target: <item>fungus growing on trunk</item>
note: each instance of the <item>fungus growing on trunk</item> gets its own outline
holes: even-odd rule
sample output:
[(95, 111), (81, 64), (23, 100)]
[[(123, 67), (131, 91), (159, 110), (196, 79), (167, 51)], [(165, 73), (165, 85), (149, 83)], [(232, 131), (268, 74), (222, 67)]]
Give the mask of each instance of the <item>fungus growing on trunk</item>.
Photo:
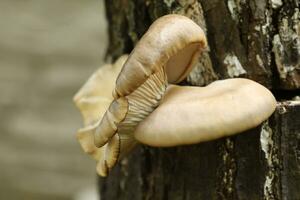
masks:
[(110, 168), (112, 168), (117, 160), (120, 152), (131, 149), (136, 143), (133, 137), (133, 133), (137, 125), (142, 121), (158, 106), (163, 95), (169, 83), (176, 83), (182, 81), (188, 74), (197, 60), (199, 55), (206, 47), (206, 40), (204, 32), (198, 25), (188, 18), (180, 15), (166, 15), (155, 21), (141, 39), (129, 56), (122, 69), (116, 81), (116, 86), (113, 92), (114, 100), (110, 105), (95, 132), (95, 143), (97, 147), (101, 147), (109, 142), (108, 148), (106, 148), (106, 157), (103, 161), (103, 171), (102, 175), (106, 175)]
[[(78, 137), (85, 151), (92, 154), (98, 160), (97, 171), (102, 176), (106, 176), (120, 157), (130, 150), (139, 142), (147, 145), (164, 147), (198, 143), (238, 133), (257, 126), (271, 115), (275, 109), (276, 103), (275, 99), (269, 91), (261, 85), (250, 80), (244, 79), (232, 79), (217, 81), (205, 87), (176, 86), (171, 84), (180, 82), (188, 75), (201, 52), (207, 48), (206, 38), (201, 28), (191, 20), (186, 17), (178, 15), (166, 15), (155, 21), (138, 43), (125, 62), (120, 73), (117, 78), (116, 70), (112, 68), (112, 72), (101, 70), (96, 73), (103, 73), (103, 76), (98, 75), (94, 81), (89, 81), (75, 97), (76, 103), (87, 120), (86, 128), (79, 130)], [(91, 98), (105, 97), (106, 101), (89, 102), (87, 106), (83, 103), (87, 96)], [(112, 95), (108, 95), (108, 90), (112, 91)], [(95, 144), (91, 143), (94, 135)], [(111, 83), (116, 80), (116, 85)], [(107, 109), (104, 115), (103, 109)]]

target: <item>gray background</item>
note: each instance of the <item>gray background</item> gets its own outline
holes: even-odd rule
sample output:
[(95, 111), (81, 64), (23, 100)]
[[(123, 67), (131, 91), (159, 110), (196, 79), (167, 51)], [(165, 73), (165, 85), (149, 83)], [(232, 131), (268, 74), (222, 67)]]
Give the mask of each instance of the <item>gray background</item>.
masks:
[(72, 102), (72, 97), (93, 71), (103, 63), (103, 56), (107, 43), (105, 17), (103, 2), (98, 0), (0, 0), (0, 112), (1, 116), (0, 127), (0, 199), (84, 199), (96, 199), (96, 187), (95, 162), (82, 152), (75, 138), (76, 129), (82, 125), (81, 117)]

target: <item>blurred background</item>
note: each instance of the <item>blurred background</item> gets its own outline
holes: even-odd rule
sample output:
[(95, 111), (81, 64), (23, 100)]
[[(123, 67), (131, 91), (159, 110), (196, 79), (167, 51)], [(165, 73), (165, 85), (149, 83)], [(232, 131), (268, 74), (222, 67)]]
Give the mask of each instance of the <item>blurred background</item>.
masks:
[(0, 100), (0, 111), (1, 115), (0, 128), (0, 199), (7, 199), (11, 200), (18, 199), (26, 200), (45, 199), (72, 199), (79, 200), (83, 199), (92, 200), (97, 198), (95, 162), (81, 151), (80, 147), (76, 140), (75, 135), (76, 130), (82, 125), (81, 116), (73, 104), (72, 97), (89, 76), (102, 64), (107, 42), (104, 6), (102, 0), (28, 0), (24, 1), (16, 0), (0, 0), (0, 89), (1, 93)]

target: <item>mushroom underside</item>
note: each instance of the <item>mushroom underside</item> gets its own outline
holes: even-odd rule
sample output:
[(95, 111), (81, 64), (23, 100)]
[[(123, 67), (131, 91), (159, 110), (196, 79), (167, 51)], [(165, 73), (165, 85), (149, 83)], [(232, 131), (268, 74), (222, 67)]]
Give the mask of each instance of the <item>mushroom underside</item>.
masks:
[(179, 51), (169, 59), (165, 66), (165, 68), (169, 84), (170, 83), (177, 83), (183, 80), (188, 74), (192, 69), (198, 58), (200, 53), (203, 48), (202, 44), (200, 42), (196, 42), (188, 45)]

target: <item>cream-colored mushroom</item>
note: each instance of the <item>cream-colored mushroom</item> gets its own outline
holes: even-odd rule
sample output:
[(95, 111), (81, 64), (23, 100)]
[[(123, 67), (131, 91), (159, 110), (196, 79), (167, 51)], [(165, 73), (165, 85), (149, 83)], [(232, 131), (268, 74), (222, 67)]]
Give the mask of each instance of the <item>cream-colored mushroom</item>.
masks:
[[(201, 28), (191, 20), (185, 17), (177, 15), (168, 15), (160, 18), (153, 23), (129, 56), (117, 78), (116, 71), (110, 76), (103, 71), (103, 76), (87, 83), (86, 89), (74, 98), (86, 119), (85, 128), (79, 131), (78, 137), (85, 151), (93, 155), (98, 160), (97, 171), (102, 176), (106, 176), (120, 157), (120, 154), (124, 154), (132, 149), (138, 141), (147, 145), (164, 147), (197, 143), (223, 137), (241, 132), (256, 126), (269, 117), (275, 109), (276, 101), (270, 92), (259, 84), (247, 79), (232, 79), (215, 82), (206, 87), (196, 87), (168, 85), (172, 83), (177, 83), (183, 80), (191, 70), (199, 55), (206, 47), (206, 38)], [(91, 99), (105, 96), (105, 101), (92, 101)], [(84, 99), (90, 99), (85, 107)], [(92, 143), (94, 134), (95, 145)], [(111, 90), (113, 95), (107, 95)], [(116, 80), (116, 84), (111, 83)]]
[(161, 99), (165, 92), (168, 83), (176, 83), (182, 81), (191, 70), (199, 55), (206, 47), (206, 39), (203, 31), (198, 25), (188, 18), (180, 15), (166, 15), (155, 21), (138, 43), (125, 63), (116, 81), (116, 86), (113, 93), (114, 99), (107, 110), (95, 132), (95, 142), (96, 146), (101, 147), (108, 143), (109, 148), (107, 148), (105, 159), (103, 161), (103, 170), (101, 175), (105, 176), (109, 170), (114, 166), (119, 156), (119, 152), (129, 151), (136, 143), (133, 137), (133, 132), (138, 124), (148, 116), (159, 104)]
[(193, 144), (229, 136), (256, 127), (269, 117), (274, 111), (276, 107), (276, 101), (271, 92), (263, 86), (255, 82), (248, 79), (237, 78), (217, 81), (205, 87), (200, 87), (178, 86), (173, 85), (169, 86), (161, 103), (148, 117), (139, 124), (134, 134), (136, 139), (140, 142), (151, 146), (162, 147), (167, 147), (181, 145)]
[[(83, 117), (84, 123), (84, 128), (78, 130), (77, 134), (77, 138), (82, 148), (86, 153), (91, 155), (96, 161), (102, 160), (105, 156), (105, 152), (108, 145), (106, 145), (100, 148), (97, 148), (94, 143), (94, 132), (108, 107), (113, 100), (112, 92), (115, 87), (115, 81), (124, 63), (128, 57), (127, 55), (123, 55), (113, 64), (107, 64), (99, 68), (89, 79), (80, 90), (76, 94), (73, 99), (76, 105), (80, 111)], [(97, 170), (100, 175), (102, 169), (100, 161), (97, 166)]]

